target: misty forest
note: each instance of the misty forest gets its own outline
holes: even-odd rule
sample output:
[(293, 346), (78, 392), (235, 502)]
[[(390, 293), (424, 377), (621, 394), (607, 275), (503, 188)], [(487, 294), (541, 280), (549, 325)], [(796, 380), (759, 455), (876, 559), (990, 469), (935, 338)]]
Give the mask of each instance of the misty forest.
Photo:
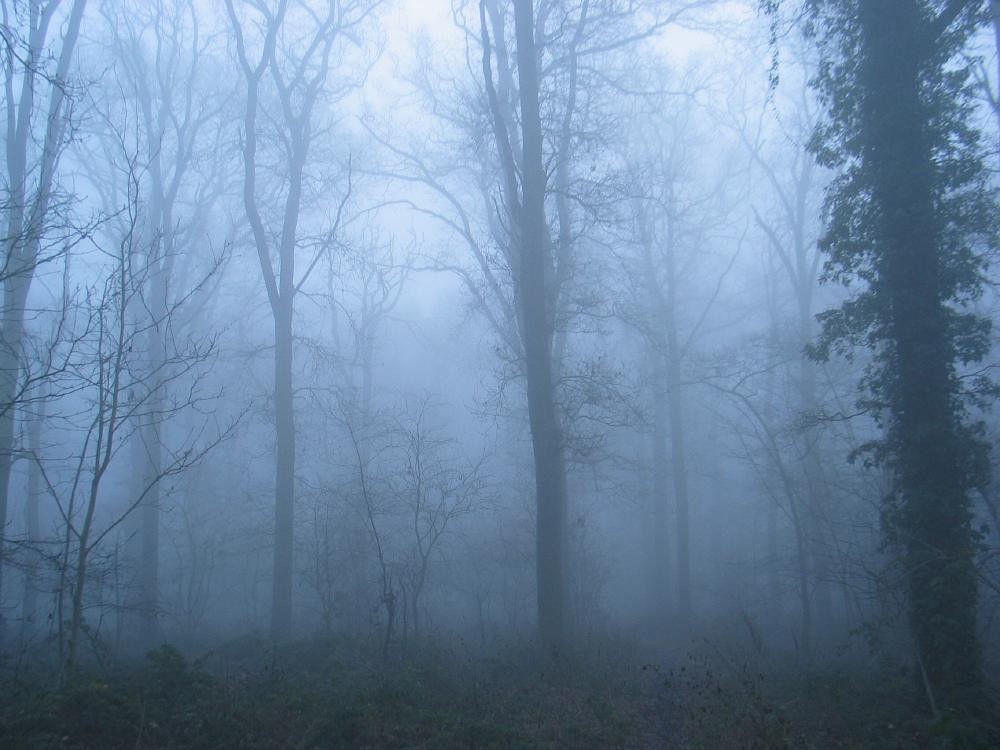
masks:
[(0, 0), (0, 748), (1000, 748), (1000, 327), (1000, 0)]

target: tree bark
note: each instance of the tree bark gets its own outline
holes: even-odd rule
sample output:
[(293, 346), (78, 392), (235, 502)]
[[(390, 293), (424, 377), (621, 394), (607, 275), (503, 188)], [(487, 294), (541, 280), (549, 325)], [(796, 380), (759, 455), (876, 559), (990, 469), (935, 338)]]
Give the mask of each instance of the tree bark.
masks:
[(669, 405), (669, 416), (672, 478), (676, 510), (678, 625), (681, 636), (686, 637), (690, 631), (692, 616), (692, 601), (690, 547), (690, 500), (686, 459), (686, 436), (682, 395), (681, 360), (683, 353), (678, 336), (676, 303), (677, 289), (674, 228), (674, 221), (670, 218), (667, 229), (665, 261), (666, 265), (666, 287), (663, 302), (662, 318), (659, 322), (664, 328), (666, 387)]
[(954, 369), (955, 352), (941, 290), (944, 275), (934, 158), (928, 136), (930, 113), (921, 98), (928, 31), (921, 4), (915, 0), (867, 0), (859, 5), (862, 41), (861, 80), (863, 95), (862, 130), (873, 201), (877, 209), (877, 237), (883, 249), (877, 290), (888, 299), (888, 330), (895, 361), (888, 392), (891, 421), (889, 427), (899, 499), (899, 528), (908, 582), (909, 616), (919, 665), (939, 707), (959, 707), (979, 686), (982, 675), (976, 631), (977, 594), (971, 517), (964, 473)]
[(276, 422), (276, 478), (273, 595), (271, 615), (271, 629), (275, 640), (285, 640), (291, 635), (294, 503), (295, 443), (293, 386), (292, 296), (288, 295), (274, 311), (275, 359), (274, 413)]
[[(7, 535), (7, 525), (10, 477), (13, 464), (15, 444), (14, 436), (16, 413), (15, 403), (20, 371), (20, 354), (24, 330), (24, 305), (31, 279), (15, 274), (4, 281), (4, 303), (0, 349), (0, 425), (0, 596), (2, 596), (4, 569), (2, 548), (3, 540)], [(4, 643), (5, 619), (0, 609), (0, 644)]]
[(1000, 139), (1000, 0), (991, 0), (990, 8), (991, 10), (991, 20), (993, 29), (995, 53), (997, 58), (997, 91), (994, 99), (992, 103), (998, 131), (998, 139)]
[[(35, 545), (41, 544), (40, 507), (43, 494), (41, 469), (38, 463), (41, 459), (41, 444), (42, 424), (45, 418), (45, 403), (44, 398), (39, 401), (39, 408), (27, 429), (29, 461), (25, 514), (26, 524), (26, 540), (30, 551), (35, 552)], [(36, 630), (37, 612), (37, 602), (40, 585), (40, 575), (35, 565), (31, 563), (26, 572), (24, 587), (22, 617), (22, 640), (29, 640)]]
[(668, 518), (670, 474), (668, 467), (667, 443), (669, 436), (668, 398), (666, 391), (667, 377), (663, 351), (654, 351), (653, 384), (653, 428), (652, 437), (653, 483), (652, 511), (653, 574), (654, 601), (653, 608), (657, 630), (666, 625), (670, 609), (670, 586), (671, 560), (669, 539)]
[[(164, 336), (169, 335), (165, 329), (168, 314), (169, 256), (173, 249), (167, 239), (167, 234), (172, 229), (164, 219), (164, 205), (159, 187), (154, 187), (154, 195), (150, 202), (151, 236), (147, 238), (150, 256), (151, 276), (148, 283), (149, 305), (153, 320), (146, 338), (148, 376), (155, 391), (149, 395), (149, 414), (140, 426), (139, 438), (143, 451), (140, 473), (145, 494), (139, 509), (140, 585), (140, 642), (144, 648), (152, 647), (160, 639), (159, 606), (160, 520), (160, 492), (157, 480), (162, 471), (162, 410), (166, 394), (158, 381), (166, 378), (166, 350)], [(158, 158), (154, 163), (154, 185), (160, 185)]]
[(690, 528), (690, 500), (686, 462), (686, 437), (682, 391), (679, 346), (675, 318), (672, 310), (667, 321), (667, 391), (669, 402), (669, 414), (672, 478), (676, 508), (678, 627), (682, 636), (689, 634), (693, 615), (691, 575)]
[(532, 0), (514, 0), (523, 157), (522, 194), (523, 201), (519, 233), (520, 265), (518, 279), (527, 385), (527, 399), (535, 467), (536, 493), (536, 562), (538, 621), (540, 637), (544, 645), (554, 649), (562, 648), (566, 641), (565, 529), (566, 521), (566, 488), (564, 455), (555, 402), (552, 369), (553, 320), (548, 303), (547, 285), (552, 275), (551, 245), (545, 213), (545, 176)]

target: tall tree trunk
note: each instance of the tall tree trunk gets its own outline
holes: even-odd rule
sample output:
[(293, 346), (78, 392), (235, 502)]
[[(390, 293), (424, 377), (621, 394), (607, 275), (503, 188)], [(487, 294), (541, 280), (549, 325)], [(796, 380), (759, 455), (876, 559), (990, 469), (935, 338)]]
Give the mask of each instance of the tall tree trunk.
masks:
[(150, 307), (153, 320), (148, 332), (146, 344), (148, 351), (147, 367), (155, 390), (149, 397), (149, 414), (141, 428), (139, 436), (143, 451), (143, 460), (141, 472), (141, 491), (145, 492), (139, 510), (140, 542), (140, 641), (143, 647), (151, 647), (160, 640), (159, 608), (160, 528), (160, 499), (159, 479), (162, 469), (162, 409), (166, 395), (156, 381), (166, 380), (166, 352), (164, 336), (169, 335), (165, 328), (168, 311), (169, 262), (167, 256), (171, 249), (165, 237), (165, 229), (160, 208), (162, 201), (156, 189), (151, 205), (151, 214), (155, 220), (153, 227), (154, 236), (149, 241), (153, 272), (149, 282)]
[(882, 255), (878, 291), (888, 299), (888, 329), (894, 356), (888, 391), (891, 420), (889, 427), (899, 501), (897, 526), (904, 550), (909, 599), (909, 615), (919, 666), (938, 706), (960, 708), (981, 683), (981, 666), (976, 630), (977, 589), (974, 562), (974, 541), (962, 454), (964, 442), (956, 404), (955, 348), (949, 334), (948, 313), (941, 295), (943, 264), (935, 162), (928, 136), (930, 113), (921, 98), (928, 43), (923, 4), (914, 0), (868, 0), (859, 4), (862, 51), (860, 71), (863, 95), (862, 132)]
[(653, 487), (652, 505), (653, 583), (654, 596), (653, 609), (657, 630), (666, 625), (670, 609), (670, 584), (671, 560), (669, 539), (668, 516), (670, 473), (668, 469), (667, 441), (669, 436), (669, 427), (666, 365), (664, 351), (653, 351), (655, 363), (653, 369), (653, 429), (652, 433)]
[(276, 480), (273, 594), (271, 616), (271, 631), (275, 640), (285, 640), (291, 635), (292, 619), (293, 543), (294, 505), (295, 439), (292, 371), (293, 367), (292, 298), (291, 294), (281, 298), (281, 304), (274, 309), (275, 357), (274, 413), (276, 424)]
[(528, 409), (534, 456), (536, 488), (536, 564), (538, 621), (541, 640), (547, 646), (560, 649), (566, 642), (565, 528), (566, 524), (566, 480), (562, 441), (556, 409), (552, 371), (552, 312), (549, 308), (548, 284), (553, 283), (550, 240), (545, 213), (545, 176), (532, 0), (514, 0), (523, 157), (522, 193), (523, 201), (518, 239), (520, 254), (518, 281), (526, 372)]
[(690, 503), (686, 457), (686, 438), (682, 392), (681, 361), (683, 354), (678, 336), (676, 302), (677, 288), (674, 229), (674, 221), (668, 223), (665, 255), (667, 279), (661, 324), (664, 329), (666, 348), (666, 385), (669, 402), (669, 415), (672, 477), (676, 510), (678, 625), (682, 638), (689, 634), (692, 618), (692, 602), (690, 548)]
[[(78, 547), (76, 557), (76, 567), (73, 575), (71, 615), (68, 637), (68, 649), (65, 667), (71, 672), (76, 668), (80, 651), (80, 642), (83, 633), (85, 592), (91, 546), (91, 536), (95, 518), (100, 485), (104, 469), (97, 467), (90, 483), (84, 520), (78, 535)], [(103, 424), (99, 429), (104, 430)]]
[[(781, 556), (778, 521), (779, 504), (776, 496), (772, 496), (768, 504), (766, 521), (768, 561), (767, 571), (768, 603), (772, 615), (778, 618), (783, 618), (784, 601), (779, 560)], [(764, 417), (768, 424), (776, 424), (777, 415), (776, 371), (774, 367), (769, 367), (765, 375), (764, 396)], [(766, 284), (768, 315), (768, 341), (770, 350), (774, 352), (778, 350), (779, 343), (778, 324), (779, 317), (773, 284)], [(776, 271), (769, 257), (768, 272), (771, 279), (776, 278)], [(768, 462), (768, 475), (772, 474), (774, 469), (773, 462)]]
[[(273, 319), (275, 344), (273, 410), (275, 421), (276, 456), (275, 467), (275, 525), (270, 634), (275, 641), (288, 640), (292, 631), (295, 460), (295, 430), (293, 368), (294, 339), (293, 334), (294, 299), (306, 276), (296, 283), (294, 278), (297, 234), (303, 191), (304, 170), (311, 141), (311, 112), (328, 69), (328, 57), (324, 57), (314, 78), (307, 84), (300, 75), (290, 84), (283, 79), (275, 58), (276, 45), (286, 19), (287, 0), (280, 0), (273, 14), (265, 13), (263, 49), (258, 63), (251, 65), (247, 58), (242, 26), (238, 22), (232, 0), (226, 0), (226, 10), (236, 36), (237, 50), (247, 83), (247, 100), (244, 118), (244, 204), (251, 227)], [(284, 199), (279, 237), (274, 244), (265, 226), (257, 199), (257, 118), (261, 80), (268, 75), (277, 87), (281, 105), (284, 142), (288, 149), (287, 193)], [(272, 249), (276, 249), (278, 268), (273, 267)], [(320, 33), (332, 33), (332, 26), (323, 26)], [(321, 47), (314, 45), (308, 50), (311, 54)], [(293, 101), (301, 107), (296, 115)]]
[[(154, 645), (160, 639), (159, 616), (160, 501), (160, 494), (157, 481), (162, 467), (161, 453), (160, 418), (154, 416), (151, 423), (144, 425), (141, 440), (144, 447), (144, 466), (142, 476), (142, 488), (150, 487), (142, 500), (140, 509), (140, 619), (142, 626), (140, 637), (145, 647)], [(162, 399), (159, 395), (150, 398), (150, 406), (154, 413), (160, 410)]]
[[(820, 454), (820, 434), (816, 426), (805, 426), (801, 430), (805, 486), (803, 494), (803, 532), (807, 545), (808, 568), (815, 597), (816, 620), (821, 629), (830, 629), (833, 617), (833, 594), (827, 552), (825, 521), (826, 513), (831, 501)], [(803, 274), (800, 280), (798, 294), (800, 351), (799, 362), (799, 412), (807, 421), (813, 417), (817, 409), (816, 363), (806, 355), (806, 346), (812, 341), (811, 308), (812, 304), (811, 281)], [(800, 245), (797, 256), (804, 261), (805, 245)], [(810, 642), (822, 634), (810, 633)]]
[(992, 103), (997, 127), (997, 136), (1000, 141), (1000, 0), (991, 0), (990, 8), (992, 25), (994, 36), (994, 49), (997, 60), (997, 68), (996, 72), (997, 80), (997, 91), (994, 96), (995, 97)]
[(653, 258), (652, 237), (644, 223), (642, 230), (642, 260), (653, 330), (647, 338), (647, 345), (652, 363), (651, 388), (653, 423), (651, 438), (651, 450), (653, 476), (650, 520), (652, 524), (651, 542), (652, 546), (652, 612), (657, 630), (667, 626), (670, 611), (671, 573), (672, 569), (669, 540), (668, 518), (670, 483), (670, 474), (667, 444), (670, 437), (668, 355), (668, 344), (662, 329), (667, 315), (663, 291), (658, 284), (658, 278)]
[(669, 415), (672, 477), (676, 510), (678, 625), (682, 637), (689, 634), (693, 614), (691, 576), (690, 529), (690, 504), (686, 458), (686, 438), (679, 352), (676, 325), (671, 314), (667, 327), (668, 348), (667, 377), (667, 390), (669, 401)]
[(785, 474), (786, 494), (789, 500), (789, 506), (796, 546), (796, 565), (801, 613), (799, 653), (806, 662), (811, 661), (813, 654), (813, 609), (810, 588), (810, 568), (809, 545), (801, 507), (789, 478)]
[[(16, 413), (15, 403), (20, 373), (20, 354), (24, 332), (24, 302), (31, 279), (17, 274), (5, 279), (2, 330), (0, 345), (0, 605), (2, 605), (4, 567), (3, 560), (3, 539), (7, 536), (9, 485), (13, 465), (15, 445), (14, 437)], [(0, 647), (4, 641), (6, 621), (0, 606)]]
[[(9, 61), (6, 80), (9, 92), (14, 90), (19, 72), (21, 76), (18, 101), (7, 100), (7, 127), (5, 147), (7, 188), (10, 192), (5, 199), (6, 236), (3, 241), (4, 258), (0, 260), (8, 276), (5, 280), (0, 325), (0, 603), (3, 596), (3, 558), (2, 541), (6, 531), (9, 496), (9, 484), (14, 450), (15, 400), (20, 372), (20, 351), (25, 328), (25, 305), (37, 262), (41, 239), (49, 214), (56, 170), (63, 147), (66, 123), (63, 110), (70, 68), (87, 0), (74, 0), (66, 25), (54, 77), (50, 81), (50, 95), (40, 159), (36, 166), (37, 185), (32, 196), (27, 193), (28, 149), (33, 144), (32, 123), (38, 114), (35, 110), (36, 86), (41, 76), (36, 69), (45, 54), (45, 30), (32, 28), (28, 37), (32, 43), (22, 70), (16, 70), (22, 61)], [(0, 646), (4, 640), (5, 622), (0, 609)], [(38, 19), (38, 9), (33, 7), (30, 18)]]
[[(41, 469), (38, 463), (41, 459), (41, 442), (42, 426), (46, 411), (43, 393), (43, 397), (39, 402), (39, 407), (33, 419), (29, 422), (27, 430), (28, 449), (30, 453), (29, 460), (27, 490), (25, 501), (26, 539), (29, 550), (34, 554), (36, 545), (41, 544), (40, 506), (43, 495)], [(33, 636), (37, 628), (37, 602), (41, 578), (38, 567), (33, 563), (27, 568), (24, 585), (22, 613), (22, 640), (28, 640)]]

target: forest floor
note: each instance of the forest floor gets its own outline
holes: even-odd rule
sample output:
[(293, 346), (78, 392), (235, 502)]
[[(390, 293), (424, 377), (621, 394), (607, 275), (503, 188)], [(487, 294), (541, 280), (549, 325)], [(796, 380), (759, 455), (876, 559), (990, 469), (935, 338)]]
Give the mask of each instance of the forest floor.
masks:
[(491, 649), (489, 655), (462, 644), (447, 650), (431, 644), (387, 664), (375, 650), (354, 642), (331, 640), (303, 643), (274, 652), (259, 641), (245, 640), (191, 660), (169, 645), (156, 649), (140, 661), (111, 667), (91, 666), (60, 682), (16, 661), (4, 663), (0, 694), (0, 748), (301, 748), (601, 748), (747, 748), (891, 748), (996, 748), (1000, 733), (981, 723), (931, 721), (911, 694), (912, 683), (902, 672), (889, 670), (865, 677), (832, 668), (793, 673), (707, 647), (681, 658), (671, 670), (643, 663), (632, 651), (608, 645), (594, 646), (584, 655), (555, 662), (524, 643)]

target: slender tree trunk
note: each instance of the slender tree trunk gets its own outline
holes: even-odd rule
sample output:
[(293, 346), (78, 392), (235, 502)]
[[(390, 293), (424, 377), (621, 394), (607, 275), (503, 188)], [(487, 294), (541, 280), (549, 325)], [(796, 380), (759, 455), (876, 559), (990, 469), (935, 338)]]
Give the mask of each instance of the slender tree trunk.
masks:
[[(46, 411), (44, 397), (39, 403), (38, 412), (28, 424), (27, 435), (30, 458), (28, 472), (27, 495), (25, 500), (26, 540), (30, 551), (34, 552), (36, 545), (41, 544), (40, 505), (43, 494), (41, 470), (38, 464), (41, 456), (41, 433)], [(22, 640), (29, 640), (37, 629), (37, 602), (40, 585), (40, 572), (33, 562), (28, 568), (25, 576), (22, 615)]]
[(643, 268), (645, 273), (646, 289), (655, 331), (646, 340), (652, 363), (651, 386), (653, 422), (651, 441), (652, 470), (653, 474), (651, 519), (652, 525), (652, 611), (657, 629), (665, 628), (670, 614), (671, 562), (668, 521), (670, 474), (667, 444), (670, 437), (668, 355), (668, 345), (661, 329), (667, 316), (662, 291), (658, 286), (656, 270), (652, 255), (652, 238), (644, 227), (642, 236)]
[[(24, 306), (31, 278), (17, 273), (4, 280), (4, 297), (2, 335), (0, 342), (0, 606), (2, 606), (4, 566), (3, 561), (3, 541), (7, 535), (9, 491), (10, 478), (14, 461), (16, 412), (15, 404), (20, 374), (20, 356), (24, 330)], [(0, 607), (0, 647), (5, 640), (6, 620)]]
[[(32, 258), (26, 264), (21, 258), (31, 250), (24, 250), (26, 244), (30, 246), (30, 239), (21, 236), (25, 233), (25, 205), (26, 197), (23, 183), (25, 178), (26, 143), (20, 148), (8, 144), (8, 171), (11, 183), (10, 207), (6, 219), (3, 263), (7, 274), (3, 281), (2, 318), (0, 322), (0, 646), (4, 641), (5, 621), (2, 610), (4, 565), (3, 541), (7, 534), (7, 527), (10, 477), (14, 458), (14, 441), (17, 392), (21, 369), (21, 350), (24, 334), (24, 310), (33, 275)], [(8, 138), (15, 136), (8, 127)]]
[(670, 482), (667, 446), (669, 427), (666, 365), (663, 351), (653, 351), (652, 355), (655, 361), (653, 369), (653, 429), (651, 437), (652, 445), (653, 474), (652, 519), (654, 613), (656, 626), (659, 630), (667, 624), (670, 608), (670, 585), (671, 561), (668, 522), (669, 488)]
[(782, 617), (784, 606), (784, 598), (782, 594), (781, 576), (778, 563), (780, 556), (780, 548), (778, 528), (778, 504), (772, 500), (768, 505), (767, 514), (767, 537), (768, 563), (767, 581), (769, 608), (771, 613), (777, 617)]
[[(269, 74), (276, 83), (282, 80), (274, 55), (288, 4), (282, 0), (265, 24), (263, 47), (259, 63), (251, 65), (246, 56), (243, 33), (231, 0), (226, 0), (226, 10), (236, 35), (238, 53), (247, 84), (247, 100), (244, 115), (244, 165), (243, 200), (253, 236), (273, 318), (275, 340), (273, 410), (275, 421), (276, 454), (275, 467), (275, 524), (271, 612), (271, 637), (278, 642), (291, 637), (293, 565), (295, 440), (293, 373), (293, 322), (294, 300), (297, 291), (294, 279), (297, 233), (303, 186), (303, 173), (310, 142), (310, 116), (318, 87), (304, 97), (298, 117), (291, 111), (294, 98), (286, 83), (278, 85), (282, 111), (285, 142), (289, 149), (287, 186), (278, 241), (273, 243), (264, 224), (257, 198), (257, 120), (261, 80)], [(271, 256), (273, 245), (277, 244), (278, 268), (276, 273)]]
[(275, 340), (275, 361), (274, 412), (276, 423), (276, 480), (274, 565), (271, 631), (275, 640), (286, 640), (291, 636), (292, 614), (294, 495), (295, 447), (293, 387), (292, 295), (281, 299), (282, 304), (274, 310)]
[(1000, 0), (991, 0), (990, 8), (991, 10), (991, 18), (994, 36), (994, 42), (995, 52), (997, 59), (997, 91), (993, 103), (993, 107), (997, 128), (997, 136), (1000, 141)]
[[(165, 395), (160, 387), (149, 398), (149, 415), (141, 428), (140, 439), (143, 450), (142, 489), (148, 488), (139, 508), (140, 542), (140, 641), (144, 647), (151, 647), (160, 640), (159, 606), (160, 530), (160, 492), (158, 479), (162, 470), (162, 411)], [(156, 325), (151, 326), (147, 338), (149, 373), (159, 373), (152, 377), (163, 379), (166, 358), (163, 326), (167, 315), (167, 282), (164, 258), (154, 260), (154, 272), (150, 282), (150, 291), (152, 314)], [(167, 246), (160, 237), (151, 242), (152, 253), (162, 252)]]
[[(833, 593), (830, 581), (830, 569), (826, 554), (827, 550), (825, 524), (826, 511), (831, 501), (825, 475), (820, 457), (820, 436), (816, 426), (806, 426), (802, 428), (803, 471), (805, 476), (803, 534), (807, 543), (806, 555), (813, 588), (816, 594), (816, 618), (821, 629), (828, 630), (832, 624), (833, 614)], [(811, 340), (812, 333), (811, 318), (811, 289), (804, 286), (812, 281), (802, 278), (798, 294), (800, 341), (799, 374), (799, 410), (801, 415), (810, 420), (817, 410), (816, 377), (816, 364), (805, 353), (805, 347)], [(813, 633), (818, 637), (822, 633)]]
[(520, 267), (518, 282), (526, 372), (528, 411), (533, 446), (537, 499), (536, 562), (539, 635), (544, 645), (557, 649), (564, 646), (566, 639), (565, 531), (566, 519), (566, 482), (562, 440), (557, 418), (552, 370), (552, 315), (548, 303), (548, 284), (553, 282), (550, 240), (545, 215), (545, 176), (532, 0), (514, 0), (523, 155), (522, 178), (523, 203), (519, 232)]
[(477, 614), (477, 622), (481, 652), (485, 652), (487, 641), (487, 624), (484, 603), (485, 595), (478, 591), (476, 592)]
[(791, 515), (796, 546), (796, 563), (801, 613), (800, 636), (800, 653), (806, 662), (811, 661), (813, 654), (813, 611), (810, 588), (810, 560), (808, 552), (808, 543), (802, 517), (801, 509), (792, 489), (788, 493)]
[(786, 468), (782, 455), (782, 448), (768, 423), (758, 413), (757, 418), (766, 435), (771, 454), (771, 464), (776, 468), (781, 485), (788, 502), (789, 513), (796, 546), (796, 565), (802, 617), (801, 624), (799, 650), (806, 662), (812, 658), (813, 648), (813, 616), (810, 586), (810, 575), (808, 547), (801, 495), (792, 476)]
[(412, 618), (414, 639), (419, 640), (421, 633), (420, 608), (420, 601), (424, 585), (422, 578), (414, 584), (412, 595)]
[[(767, 509), (767, 534), (768, 566), (767, 583), (770, 609), (772, 614), (778, 618), (782, 618), (784, 606), (781, 575), (779, 564), (781, 546), (778, 527), (779, 515), (779, 506), (776, 497), (772, 497)], [(769, 424), (775, 424), (777, 412), (776, 375), (774, 367), (769, 367), (765, 377), (764, 415)], [(773, 286), (769, 284), (767, 288), (767, 294), (769, 321), (769, 343), (772, 351), (778, 351), (778, 316)], [(776, 275), (772, 265), (768, 270), (772, 278)], [(772, 473), (774, 468), (772, 461), (768, 466), (768, 474)]]
[(289, 193), (286, 199), (280, 246), (280, 265), (277, 276), (277, 294), (272, 304), (275, 329), (275, 380), (274, 403), (276, 427), (276, 475), (274, 568), (271, 630), (274, 640), (288, 640), (292, 633), (295, 465), (296, 440), (295, 427), (293, 374), (294, 345), (293, 328), (295, 289), (294, 281), (297, 229), (301, 204), (303, 172), (307, 156), (306, 144), (299, 144), (291, 160)]
[(811, 660), (813, 652), (813, 613), (810, 586), (810, 571), (809, 546), (803, 514), (801, 495), (782, 458), (781, 448), (774, 434), (766, 423), (761, 420), (761, 426), (767, 433), (771, 454), (771, 461), (778, 471), (778, 477), (788, 501), (789, 513), (795, 540), (796, 560), (796, 568), (802, 617), (801, 622), (799, 650), (805, 660)]
[(148, 204), (149, 228), (145, 239), (151, 272), (147, 291), (152, 322), (147, 335), (147, 367), (155, 391), (149, 397), (149, 416), (141, 427), (141, 442), (144, 450), (143, 489), (150, 487), (139, 508), (140, 524), (140, 602), (141, 642), (147, 647), (154, 645), (160, 638), (159, 608), (160, 528), (160, 492), (158, 480), (162, 465), (162, 418), (160, 413), (167, 395), (157, 381), (165, 381), (169, 375), (166, 371), (166, 322), (169, 312), (168, 296), (173, 268), (173, 221), (172, 200), (165, 194), (161, 147), (162, 122), (153, 117), (151, 103), (147, 97), (145, 115), (147, 136), (150, 140), (148, 157), (151, 180), (151, 193)]
[[(160, 431), (159, 418), (153, 417), (153, 423), (144, 425), (142, 439), (144, 445), (145, 461), (142, 488), (152, 485), (142, 500), (140, 511), (140, 587), (141, 591), (140, 610), (142, 629), (140, 636), (144, 646), (153, 646), (159, 639), (159, 568), (160, 546), (160, 493), (156, 479), (161, 473)], [(158, 409), (161, 402), (159, 395), (150, 399), (151, 408)]]
[(672, 315), (668, 324), (668, 350), (672, 353), (668, 356), (667, 371), (667, 389), (669, 401), (669, 415), (672, 477), (676, 509), (678, 626), (682, 635), (689, 634), (693, 614), (692, 601), (690, 537), (690, 505), (686, 456), (686, 438), (679, 354), (676, 327)]
[(67, 668), (70, 672), (76, 668), (78, 659), (84, 621), (83, 612), (90, 551), (90, 539), (95, 516), (102, 471), (98, 470), (91, 482), (85, 516), (79, 535), (73, 586), (72, 592), (71, 619), (68, 635)]
[(661, 325), (665, 328), (667, 391), (669, 402), (669, 413), (672, 477), (676, 510), (678, 625), (682, 637), (689, 634), (693, 614), (692, 601), (690, 551), (690, 504), (686, 455), (686, 437), (682, 391), (681, 359), (683, 355), (679, 341), (676, 318), (676, 305), (677, 283), (674, 254), (675, 248), (673, 225), (672, 219), (668, 225), (666, 256), (667, 284)]

